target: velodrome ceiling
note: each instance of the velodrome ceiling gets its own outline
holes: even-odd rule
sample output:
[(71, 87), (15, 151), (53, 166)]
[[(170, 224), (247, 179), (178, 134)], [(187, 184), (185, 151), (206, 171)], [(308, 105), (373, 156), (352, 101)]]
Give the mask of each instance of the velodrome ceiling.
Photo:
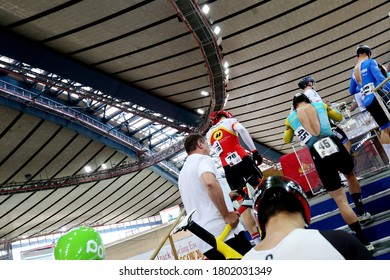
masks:
[[(0, 52), (2, 76), (0, 115), (0, 243), (4, 244), (15, 239), (56, 232), (65, 227), (69, 228), (81, 224), (107, 225), (156, 215), (163, 208), (182, 203), (176, 184), (175, 168), (179, 169), (183, 158), (172, 161), (181, 151), (176, 148), (186, 133), (200, 129), (199, 125), (207, 121), (207, 114), (213, 102), (210, 73), (200, 43), (178, 15), (174, 0), (124, 1), (104, 1), (100, 0), (68, 1), (60, 0), (44, 1), (0, 0)], [(207, 3), (210, 8), (208, 20), (212, 29), (218, 25), (221, 30), (218, 51), (222, 61), (229, 64), (229, 76), (224, 95), (225, 109), (234, 114), (248, 129), (264, 157), (276, 162), (281, 155), (292, 152), (291, 144), (283, 144), (282, 137), (285, 119), (290, 109), (292, 96), (299, 91), (297, 83), (300, 78), (311, 74), (317, 81), (317, 90), (325, 101), (350, 103), (353, 99), (348, 92), (350, 71), (355, 62), (355, 47), (360, 44), (372, 46), (373, 56), (378, 62), (388, 65), (390, 58), (390, 2), (386, 0), (335, 1), (291, 0), (258, 1), (254, 0), (217, 0), (213, 1), (197, 1), (200, 7)], [(131, 108), (131, 118), (125, 119), (116, 128), (127, 133), (132, 141), (118, 143), (115, 139), (90, 127), (86, 128), (78, 118), (49, 112), (30, 100), (10, 97), (10, 91), (16, 92), (15, 85), (20, 89), (27, 85), (41, 96), (49, 97), (70, 108), (83, 109), (82, 113), (99, 119), (105, 124), (113, 126), (114, 116), (106, 112), (102, 115), (101, 110), (107, 110), (107, 96), (115, 96), (114, 105), (124, 111)], [(149, 152), (160, 152), (169, 146), (174, 151), (165, 157), (165, 165), (145, 165), (132, 170), (133, 162)], [(71, 88), (78, 86), (68, 81), (74, 81), (104, 94), (98, 98), (82, 98)], [(106, 177), (88, 178), (85, 171), (86, 164), (94, 171), (103, 171), (102, 164), (115, 171)], [(44, 88), (38, 88), (43, 79), (31, 75), (32, 68), (38, 68), (52, 74), (44, 83)], [(155, 117), (146, 125), (141, 123), (144, 110)], [(81, 181), (64, 183), (65, 179), (76, 176)], [(64, 101), (63, 92), (76, 95)], [(9, 84), (11, 79), (16, 79), (20, 84)], [(47, 184), (48, 180), (54, 180), (59, 185)], [(59, 82), (67, 84), (65, 88), (58, 87)], [(129, 167), (118, 172), (118, 166)], [(207, 96), (201, 95), (201, 91), (210, 92)], [(163, 147), (159, 146), (164, 141), (169, 144)], [(169, 163), (177, 164), (169, 169)], [(206, 114), (199, 114), (201, 108)]]

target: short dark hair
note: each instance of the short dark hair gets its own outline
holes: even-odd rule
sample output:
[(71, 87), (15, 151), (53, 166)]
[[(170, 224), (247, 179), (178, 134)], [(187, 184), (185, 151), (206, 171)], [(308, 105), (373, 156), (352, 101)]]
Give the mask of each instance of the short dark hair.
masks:
[(196, 150), (199, 139), (202, 143), (205, 142), (205, 139), (203, 135), (195, 133), (196, 134), (191, 134), (185, 139), (184, 146), (187, 153), (188, 154), (193, 151)]
[(295, 111), (297, 106), (297, 105), (302, 102), (308, 103), (310, 104), (311, 102), (309, 98), (304, 94), (302, 93), (297, 93), (299, 94), (295, 94), (293, 98), (293, 107)]
[(356, 55), (358, 58), (361, 54), (365, 54), (369, 56), (370, 58), (371, 56), (371, 48), (369, 46), (365, 45), (359, 45), (356, 50)]

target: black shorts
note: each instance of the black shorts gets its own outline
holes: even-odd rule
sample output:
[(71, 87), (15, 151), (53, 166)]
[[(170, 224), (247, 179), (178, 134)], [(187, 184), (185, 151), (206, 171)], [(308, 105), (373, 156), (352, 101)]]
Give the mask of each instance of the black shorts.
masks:
[(342, 144), (344, 144), (349, 140), (348, 137), (342, 129), (338, 126), (332, 122), (330, 122), (330, 125), (333, 133), (339, 140)]
[[(324, 187), (328, 191), (333, 191), (338, 189), (342, 186), (340, 177), (338, 171), (346, 175), (352, 172), (354, 167), (354, 163), (352, 157), (341, 142), (333, 135), (328, 137), (337, 147), (339, 151), (327, 156), (322, 158), (318, 153), (314, 146), (310, 148), (310, 153), (312, 156), (316, 169)], [(316, 142), (319, 142), (325, 138), (322, 138)]]
[[(372, 102), (369, 106), (366, 106), (367, 111), (371, 114), (375, 121), (378, 125), (380, 129), (384, 129), (390, 126), (390, 121), (387, 116), (385, 112), (380, 105), (377, 99), (375, 97)], [(381, 96), (382, 96), (386, 93), (382, 92), (384, 91), (378, 90), (378, 94)]]
[(241, 162), (233, 166), (223, 166), (225, 173), (226, 179), (231, 189), (235, 190), (245, 186), (247, 180), (252, 187), (257, 187), (259, 183), (259, 179), (263, 177), (262, 173), (258, 167), (255, 164), (250, 156), (245, 156)]

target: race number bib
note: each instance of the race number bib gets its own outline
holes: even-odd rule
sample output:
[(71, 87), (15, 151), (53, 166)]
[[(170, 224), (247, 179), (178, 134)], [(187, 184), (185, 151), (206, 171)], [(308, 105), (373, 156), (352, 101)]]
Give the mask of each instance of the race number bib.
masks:
[(225, 159), (227, 163), (231, 166), (233, 166), (241, 162), (242, 160), (238, 153), (236, 152), (232, 152), (234, 153), (229, 153), (227, 157)]
[(315, 149), (321, 157), (322, 158), (333, 154), (339, 151), (338, 147), (335, 144), (329, 137), (328, 137), (320, 140), (315, 143), (314, 146)]
[(301, 126), (297, 128), (294, 133), (299, 139), (301, 142), (305, 143), (313, 136), (302, 127), (304, 126)]
[(219, 156), (223, 151), (223, 149), (219, 142), (220, 141), (215, 141), (213, 145), (212, 144), (212, 149), (214, 152), (215, 153)]

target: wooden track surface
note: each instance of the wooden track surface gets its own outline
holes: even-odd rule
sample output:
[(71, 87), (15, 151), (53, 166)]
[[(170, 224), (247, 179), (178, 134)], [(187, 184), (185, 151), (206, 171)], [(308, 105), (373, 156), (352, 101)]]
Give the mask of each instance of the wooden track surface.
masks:
[[(157, 227), (145, 232), (123, 239), (107, 245), (106, 248), (106, 260), (125, 260), (129, 258), (146, 252), (155, 250), (161, 241), (165, 236), (171, 225), (172, 224), (164, 224), (164, 225)], [(173, 235), (173, 240), (177, 241), (192, 235), (192, 233), (188, 231), (183, 232), (179, 232)], [(165, 244), (169, 244), (168, 238)]]

